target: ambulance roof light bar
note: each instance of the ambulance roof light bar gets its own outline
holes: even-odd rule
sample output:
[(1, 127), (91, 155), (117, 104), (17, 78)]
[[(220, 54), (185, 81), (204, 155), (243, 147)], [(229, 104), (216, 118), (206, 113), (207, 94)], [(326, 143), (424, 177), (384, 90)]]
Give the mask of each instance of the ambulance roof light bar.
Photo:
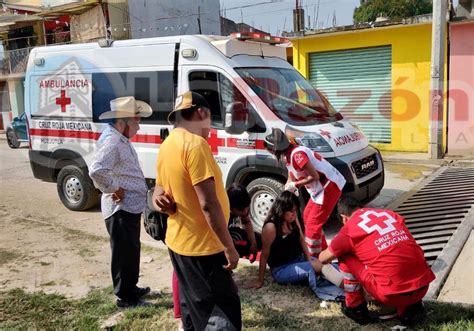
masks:
[(236, 32), (230, 34), (230, 38), (232, 39), (236, 39), (242, 41), (251, 41), (256, 42), (267, 43), (272, 45), (279, 44), (286, 44), (290, 41), (286, 38), (274, 36), (269, 35), (269, 34), (254, 32)]

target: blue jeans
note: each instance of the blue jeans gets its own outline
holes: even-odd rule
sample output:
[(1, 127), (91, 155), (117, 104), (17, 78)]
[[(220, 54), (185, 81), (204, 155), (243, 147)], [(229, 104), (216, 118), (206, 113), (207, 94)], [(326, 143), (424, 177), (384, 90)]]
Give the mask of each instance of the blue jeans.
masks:
[(344, 296), (344, 290), (334, 285), (322, 277), (317, 276), (313, 268), (311, 263), (306, 260), (302, 255), (301, 257), (287, 264), (277, 267), (271, 269), (271, 273), (274, 280), (276, 282), (283, 285), (288, 284), (301, 284), (307, 283), (318, 298), (325, 300), (335, 300), (337, 296)]

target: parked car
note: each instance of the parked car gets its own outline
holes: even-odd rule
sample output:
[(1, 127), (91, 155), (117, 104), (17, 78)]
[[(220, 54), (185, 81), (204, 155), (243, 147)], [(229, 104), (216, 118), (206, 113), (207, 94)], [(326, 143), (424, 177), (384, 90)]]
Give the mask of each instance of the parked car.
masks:
[(9, 147), (14, 149), (19, 148), (22, 142), (28, 142), (28, 136), (26, 122), (26, 113), (22, 113), (19, 117), (15, 117), (12, 122), (11, 126), (6, 129), (6, 136)]

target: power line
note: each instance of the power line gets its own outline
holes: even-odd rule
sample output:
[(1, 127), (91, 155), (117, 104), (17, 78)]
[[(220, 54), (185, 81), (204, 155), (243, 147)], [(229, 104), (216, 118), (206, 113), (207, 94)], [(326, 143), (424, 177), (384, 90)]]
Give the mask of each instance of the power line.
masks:
[[(283, 8), (275, 10), (268, 11), (255, 13), (245, 15), (250, 17), (253, 16), (260, 16), (265, 15), (271, 13), (283, 11), (288, 11), (294, 9), (294, 7), (286, 7), (288, 8)], [(321, 4), (328, 4), (333, 3), (339, 1), (344, 1), (342, 0), (333, 0), (335, 1), (321, 2)], [(318, 4), (316, 3), (314, 4), (312, 4), (304, 7), (310, 8), (309, 7), (317, 6)]]

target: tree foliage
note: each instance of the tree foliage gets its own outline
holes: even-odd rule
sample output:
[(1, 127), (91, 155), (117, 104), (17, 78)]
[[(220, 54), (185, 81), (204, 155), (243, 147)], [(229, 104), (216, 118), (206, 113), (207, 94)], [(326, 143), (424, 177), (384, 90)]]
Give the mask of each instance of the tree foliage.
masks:
[(400, 20), (404, 18), (430, 13), (432, 12), (432, 1), (428, 0), (361, 0), (361, 5), (354, 10), (353, 19), (354, 23), (371, 22), (375, 21), (377, 17), (381, 16), (389, 18), (391, 20)]

